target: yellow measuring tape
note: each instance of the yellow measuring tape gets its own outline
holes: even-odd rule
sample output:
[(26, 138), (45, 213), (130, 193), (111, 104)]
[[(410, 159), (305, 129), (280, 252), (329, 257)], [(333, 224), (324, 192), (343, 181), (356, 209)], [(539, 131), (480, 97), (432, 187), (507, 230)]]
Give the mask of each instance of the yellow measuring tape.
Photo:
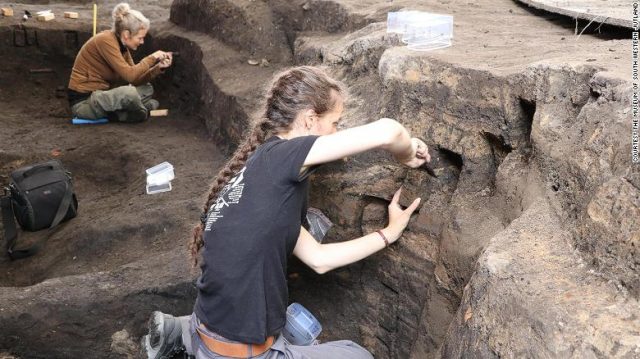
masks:
[(94, 3), (93, 6), (93, 36), (97, 35), (96, 34), (97, 26), (97, 4)]

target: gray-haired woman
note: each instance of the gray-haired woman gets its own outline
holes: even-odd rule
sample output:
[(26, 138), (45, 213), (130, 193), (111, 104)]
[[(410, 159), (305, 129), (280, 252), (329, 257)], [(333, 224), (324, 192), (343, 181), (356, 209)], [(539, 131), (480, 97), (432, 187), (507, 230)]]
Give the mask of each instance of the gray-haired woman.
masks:
[(172, 64), (172, 56), (171, 52), (157, 51), (141, 60), (138, 64), (134, 63), (129, 50), (135, 50), (144, 43), (144, 39), (150, 26), (149, 20), (139, 11), (131, 9), (128, 3), (120, 3), (114, 7), (112, 14), (113, 18), (112, 30), (106, 30), (89, 39), (82, 47), (75, 60), (68, 87), (68, 99), (73, 115), (80, 118), (89, 119), (109, 118), (111, 120), (123, 122), (140, 122), (147, 119), (149, 111), (158, 108), (158, 102), (152, 99), (153, 89), (149, 82)]

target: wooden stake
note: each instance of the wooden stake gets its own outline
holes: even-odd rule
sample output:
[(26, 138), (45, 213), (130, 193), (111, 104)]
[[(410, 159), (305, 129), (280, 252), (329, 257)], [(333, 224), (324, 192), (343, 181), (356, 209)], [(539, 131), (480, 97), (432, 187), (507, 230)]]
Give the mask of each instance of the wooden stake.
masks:
[(96, 34), (97, 28), (97, 4), (94, 3), (93, 6), (93, 36), (97, 35)]

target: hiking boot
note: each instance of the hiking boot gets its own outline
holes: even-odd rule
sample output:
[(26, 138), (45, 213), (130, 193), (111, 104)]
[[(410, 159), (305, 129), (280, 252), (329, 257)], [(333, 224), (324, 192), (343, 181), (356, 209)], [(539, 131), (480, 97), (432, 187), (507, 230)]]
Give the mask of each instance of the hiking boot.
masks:
[(155, 311), (149, 320), (148, 325), (148, 334), (142, 338), (141, 347), (143, 357), (151, 359), (170, 359), (176, 357), (180, 354), (184, 354), (185, 348), (182, 339), (182, 328), (180, 320), (168, 314), (165, 314), (159, 311)]
[(144, 103), (144, 105), (147, 109), (148, 111), (157, 110), (159, 107), (159, 103), (157, 100), (153, 99), (150, 99)]
[(120, 110), (113, 112), (108, 112), (107, 115), (109, 122), (113, 122), (132, 123), (142, 122), (148, 119), (149, 115), (149, 111), (145, 108), (143, 109), (139, 109), (132, 111)]
[(107, 117), (108, 121), (113, 123), (114, 122), (119, 122), (120, 120), (118, 114), (115, 112), (107, 112)]

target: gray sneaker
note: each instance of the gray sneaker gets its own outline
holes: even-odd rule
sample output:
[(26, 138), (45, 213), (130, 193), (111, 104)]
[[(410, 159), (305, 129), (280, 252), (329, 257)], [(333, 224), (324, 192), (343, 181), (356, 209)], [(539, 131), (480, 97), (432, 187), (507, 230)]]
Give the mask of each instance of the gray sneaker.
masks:
[(148, 325), (148, 334), (142, 338), (141, 347), (143, 357), (151, 359), (165, 359), (178, 358), (185, 354), (185, 348), (182, 341), (182, 329), (180, 321), (171, 315), (163, 313), (159, 311), (155, 311), (149, 320)]

